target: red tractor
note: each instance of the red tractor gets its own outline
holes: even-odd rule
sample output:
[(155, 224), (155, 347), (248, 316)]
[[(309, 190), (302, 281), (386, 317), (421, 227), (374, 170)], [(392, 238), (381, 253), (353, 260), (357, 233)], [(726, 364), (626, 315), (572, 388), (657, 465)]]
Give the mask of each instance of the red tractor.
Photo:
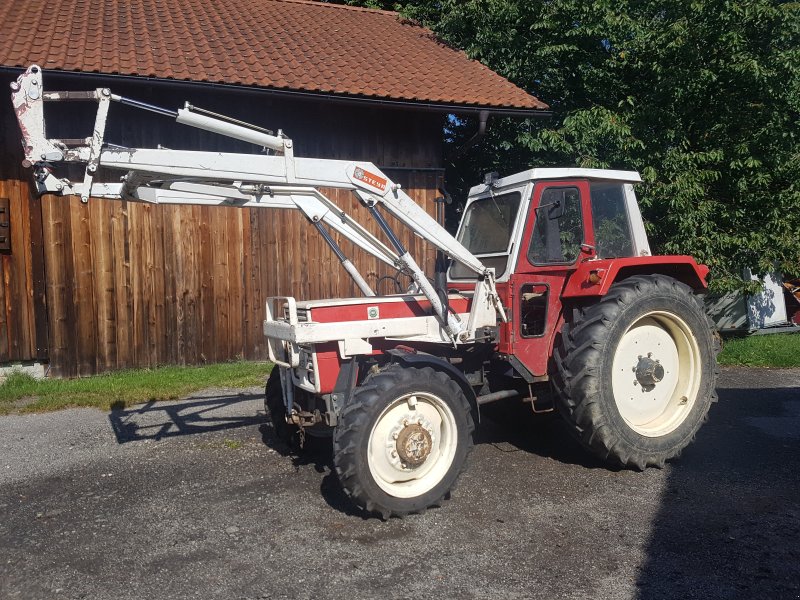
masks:
[[(301, 302), (287, 296), (267, 299), (264, 331), (275, 367), (266, 386), (266, 409), (281, 436), (332, 436), (335, 467), (344, 490), (358, 506), (386, 517), (418, 512), (442, 503), (464, 467), (483, 403), (512, 398), (540, 407), (551, 402), (586, 449), (613, 464), (639, 469), (663, 465), (691, 442), (715, 398), (717, 339), (697, 295), (705, 293), (707, 269), (686, 256), (652, 256), (632, 186), (641, 180), (636, 172), (580, 169), (534, 169), (500, 179), (492, 177), (471, 190), (457, 237), (452, 236), (373, 164), (297, 157), (289, 137), (189, 106), (174, 111), (118, 96), (103, 88), (88, 92), (46, 92), (40, 67), (33, 65), (12, 86), (12, 98), (23, 136), (24, 165), (33, 169), (38, 192), (156, 203), (190, 203), (300, 210), (328, 244), (364, 296)], [(174, 118), (180, 123), (253, 143), (267, 150), (266, 154), (229, 154), (108, 146), (103, 137), (110, 103), (117, 102)], [(46, 138), (43, 102), (97, 101), (98, 109), (93, 134), (77, 141)], [(332, 230), (409, 277), (413, 283), (406, 293), (378, 296), (342, 251)], [(383, 217), (386, 211), (438, 249), (435, 279), (429, 280)], [(357, 195), (386, 236), (378, 239), (319, 191), (320, 186), (347, 189)], [(56, 176), (60, 162), (86, 165), (81, 182)], [(105, 182), (94, 180), (100, 172), (117, 173)]]
[[(289, 299), (272, 299), (265, 332), (273, 342), (273, 358), (281, 367), (274, 370), (266, 389), (266, 405), (279, 434), (333, 434), (335, 467), (344, 489), (358, 505), (386, 516), (412, 513), (442, 503), (463, 467), (483, 404), (510, 397), (536, 406), (553, 398), (556, 409), (585, 448), (609, 463), (641, 470), (649, 466), (661, 467), (692, 441), (715, 398), (717, 340), (698, 294), (705, 292), (707, 269), (686, 256), (651, 256), (632, 185), (640, 179), (635, 172), (575, 169), (534, 169), (472, 188), (456, 239), (495, 273), (496, 291), (504, 316), (479, 328), (467, 343), (454, 344), (399, 332), (358, 332), (362, 324), (424, 317), (433, 311), (425, 299), (416, 294), (294, 303)], [(461, 263), (453, 262), (447, 273), (447, 310), (467, 320), (483, 282)], [(317, 341), (303, 336), (318, 325), (336, 324), (340, 341)], [(287, 339), (298, 345), (299, 361), (289, 364)]]

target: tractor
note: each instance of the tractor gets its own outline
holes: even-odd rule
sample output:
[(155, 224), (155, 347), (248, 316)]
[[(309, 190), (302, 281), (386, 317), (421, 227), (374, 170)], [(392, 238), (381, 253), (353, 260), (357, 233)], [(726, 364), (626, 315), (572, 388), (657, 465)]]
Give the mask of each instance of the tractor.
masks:
[[(297, 301), (294, 297), (267, 298), (263, 330), (274, 367), (265, 386), (265, 408), (278, 435), (287, 440), (330, 436), (336, 473), (346, 494), (362, 509), (386, 518), (421, 512), (446, 500), (467, 461), (484, 404), (501, 400), (528, 403), (534, 411), (556, 411), (586, 450), (612, 465), (640, 470), (662, 466), (691, 443), (715, 399), (717, 336), (701, 302), (709, 269), (687, 256), (652, 256), (633, 188), (642, 178), (634, 171), (570, 168), (535, 168), (502, 178), (492, 173), (470, 191), (456, 236), (451, 234), (372, 163), (296, 157), (290, 137), (190, 106), (175, 111), (117, 95), (105, 87), (86, 92), (45, 91), (42, 69), (34, 64), (12, 84), (12, 99), (23, 135), (24, 165), (32, 169), (37, 192), (155, 203), (198, 204), (299, 210), (323, 238), (361, 292), (361, 297)], [(249, 142), (267, 151), (250, 154), (129, 148), (105, 144), (104, 131), (110, 105), (115, 102), (164, 115), (183, 124)], [(92, 101), (98, 106), (93, 133), (85, 138), (64, 140), (46, 138), (43, 102)], [(378, 295), (340, 248), (337, 233), (409, 278), (410, 286), (399, 293)], [(430, 279), (402, 243), (384, 215), (389, 214), (437, 249), (436, 271)], [(381, 240), (324, 195), (319, 188), (352, 190), (385, 235)], [(62, 163), (83, 164), (83, 180), (73, 181), (56, 174)], [(99, 172), (115, 172), (113, 182), (99, 181)]]

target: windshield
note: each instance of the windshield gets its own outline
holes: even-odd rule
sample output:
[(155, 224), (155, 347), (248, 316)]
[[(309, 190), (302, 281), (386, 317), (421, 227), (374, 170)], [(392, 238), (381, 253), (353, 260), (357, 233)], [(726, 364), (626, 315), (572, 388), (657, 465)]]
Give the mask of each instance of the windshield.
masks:
[[(496, 277), (501, 277), (506, 268), (507, 256), (520, 203), (521, 195), (518, 191), (479, 199), (473, 202), (467, 207), (458, 236), (458, 241), (473, 254), (479, 257), (483, 255), (496, 255), (489, 259), (482, 258), (483, 264), (496, 268)], [(451, 277), (456, 278), (473, 277), (472, 272), (456, 263), (451, 270)]]
[(520, 201), (520, 194), (516, 192), (480, 199), (470, 204), (466, 211), (458, 238), (459, 242), (463, 245), (472, 253), (477, 255), (481, 254), (507, 252)]

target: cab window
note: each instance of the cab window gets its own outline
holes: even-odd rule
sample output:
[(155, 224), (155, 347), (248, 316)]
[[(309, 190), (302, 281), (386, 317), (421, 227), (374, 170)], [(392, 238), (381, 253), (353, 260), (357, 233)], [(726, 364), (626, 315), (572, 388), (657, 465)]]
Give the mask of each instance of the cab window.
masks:
[(599, 258), (614, 258), (635, 256), (629, 220), (626, 207), (624, 187), (623, 183), (613, 183), (597, 182), (590, 185), (592, 218), (595, 237), (596, 253)]
[[(518, 191), (479, 199), (469, 204), (464, 215), (457, 239), (464, 246), (487, 266), (494, 267), (496, 277), (501, 277), (506, 270), (511, 243), (511, 239), (519, 208), (521, 195)], [(450, 271), (451, 278), (467, 278), (475, 276), (472, 271), (455, 262)]]
[(529, 261), (536, 265), (559, 264), (573, 264), (580, 256), (580, 247), (584, 240), (580, 190), (576, 187), (552, 187), (545, 189), (535, 213), (535, 223), (528, 254)]

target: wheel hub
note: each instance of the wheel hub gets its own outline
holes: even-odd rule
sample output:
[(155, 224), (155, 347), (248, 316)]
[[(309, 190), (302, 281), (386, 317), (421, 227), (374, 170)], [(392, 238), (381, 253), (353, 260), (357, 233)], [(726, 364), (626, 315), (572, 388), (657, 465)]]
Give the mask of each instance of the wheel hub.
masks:
[(652, 353), (645, 357), (639, 355), (637, 364), (634, 369), (637, 380), (644, 390), (649, 391), (653, 389), (664, 377), (665, 372), (664, 367), (660, 364), (659, 360), (655, 360), (651, 359)]
[(416, 467), (423, 464), (430, 454), (432, 447), (432, 438), (430, 434), (421, 424), (413, 423), (403, 428), (398, 435), (396, 442), (397, 453), (401, 461), (411, 467)]

